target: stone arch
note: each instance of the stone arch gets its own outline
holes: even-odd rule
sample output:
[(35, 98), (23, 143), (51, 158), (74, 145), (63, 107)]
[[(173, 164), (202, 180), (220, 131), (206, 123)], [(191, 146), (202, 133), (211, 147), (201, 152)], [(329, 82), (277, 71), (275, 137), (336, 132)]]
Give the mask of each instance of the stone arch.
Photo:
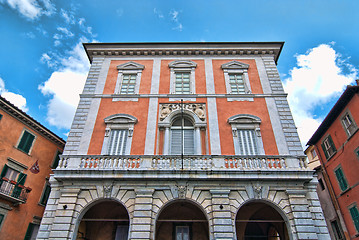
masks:
[[(235, 214), (235, 231), (237, 240), (248, 239), (244, 238), (245, 234), (251, 234), (255, 231), (258, 236), (262, 234), (268, 238), (255, 238), (258, 239), (268, 239), (293, 240), (289, 217), (288, 216), (289, 212), (280, 207), (276, 202), (271, 201), (267, 199), (248, 199), (240, 204), (236, 213)], [(273, 234), (276, 233), (279, 238), (269, 238), (269, 233)], [(243, 223), (241, 226), (238, 224)]]
[(169, 239), (176, 234), (178, 227), (183, 229), (184, 232), (188, 231), (188, 235), (193, 236), (189, 239), (209, 240), (211, 231), (210, 230), (209, 218), (208, 216), (209, 212), (204, 209), (203, 206), (192, 199), (181, 199), (177, 198), (168, 201), (163, 204), (162, 205), (155, 214), (155, 223), (153, 237), (157, 240), (165, 239)]
[[(87, 230), (83, 233), (83, 228), (89, 228), (95, 230), (99, 228), (99, 224), (95, 224), (100, 222), (102, 231), (106, 230), (107, 234), (111, 235), (113, 237), (119, 234), (127, 235), (119, 239), (128, 239), (131, 222), (131, 218), (127, 206), (123, 202), (116, 198), (98, 198), (94, 199), (81, 209), (76, 220), (73, 236), (73, 240), (79, 239), (80, 232), (84, 238), (85, 234), (91, 235), (89, 239), (103, 239), (96, 236), (92, 236), (91, 230), (88, 233)], [(94, 222), (89, 226), (85, 226), (88, 224), (85, 222)], [(102, 219), (106, 221), (98, 221)], [(83, 220), (86, 218), (86, 221)]]

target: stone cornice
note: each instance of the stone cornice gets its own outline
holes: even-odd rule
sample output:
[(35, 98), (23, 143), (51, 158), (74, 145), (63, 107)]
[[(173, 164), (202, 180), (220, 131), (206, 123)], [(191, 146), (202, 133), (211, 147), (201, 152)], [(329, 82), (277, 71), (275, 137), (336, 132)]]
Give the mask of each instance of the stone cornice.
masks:
[(83, 44), (91, 63), (94, 56), (190, 56), (199, 56), (203, 55), (222, 56), (254, 55), (269, 55), (274, 56), (275, 61), (277, 61), (283, 46), (284, 42), (227, 42), (217, 43), (213, 42), (209, 43), (191, 42), (186, 43), (85, 43)]

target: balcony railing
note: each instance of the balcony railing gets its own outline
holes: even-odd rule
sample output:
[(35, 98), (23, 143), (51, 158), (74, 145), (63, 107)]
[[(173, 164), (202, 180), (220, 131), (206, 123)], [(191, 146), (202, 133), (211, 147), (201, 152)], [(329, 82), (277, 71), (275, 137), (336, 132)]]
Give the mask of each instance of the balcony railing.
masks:
[(213, 156), (209, 155), (189, 156), (185, 156), (163, 155), (152, 156), (148, 155), (134, 156), (135, 155), (123, 156), (93, 155), (86, 155), (82, 156), (76, 155), (64, 155), (61, 158), (57, 169), (83, 169), (124, 170), (266, 170), (270, 171), (291, 170), (303, 170), (307, 169), (307, 165), (305, 157), (291, 156), (270, 156), (266, 155), (260, 156)]
[(28, 195), (31, 190), (31, 189), (22, 185), (21, 185), (14, 181), (4, 178), (0, 180), (0, 197), (4, 198), (14, 203), (20, 204), (21, 203), (25, 203), (27, 200)]

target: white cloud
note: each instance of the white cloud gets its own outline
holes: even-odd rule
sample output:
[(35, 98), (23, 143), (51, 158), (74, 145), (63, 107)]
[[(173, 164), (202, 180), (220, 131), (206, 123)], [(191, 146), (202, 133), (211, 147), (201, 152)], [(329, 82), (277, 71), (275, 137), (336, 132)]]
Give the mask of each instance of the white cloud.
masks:
[(333, 49), (331, 44), (322, 44), (317, 47), (308, 50), (305, 54), (297, 55), (297, 66), (292, 69), (289, 73), (288, 78), (284, 80), (284, 88), (288, 94), (288, 98), (303, 146), (307, 142), (319, 125), (323, 116), (316, 116), (311, 112), (318, 106), (327, 103), (334, 97), (338, 96), (348, 84), (350, 84), (357, 77), (357, 69)]
[(47, 15), (48, 16), (52, 15), (55, 11), (56, 10), (54, 4), (49, 0), (7, 0), (1, 2), (7, 2), (10, 7), (19, 11), (20, 14), (29, 19), (32, 20), (36, 19), (43, 15)]
[(179, 13), (177, 10), (171, 10), (169, 14), (170, 14), (171, 18), (171, 20), (177, 25), (171, 29), (181, 31), (183, 30), (183, 26), (182, 23), (179, 22), (179, 17), (178, 19)]
[[(84, 38), (81, 38), (79, 43), (74, 46), (72, 50), (67, 53), (68, 57), (61, 57), (55, 56), (62, 67), (57, 71), (53, 72), (49, 79), (38, 87), (43, 95), (52, 96), (48, 104), (47, 121), (52, 125), (61, 128), (69, 129), (79, 100), (79, 96), (84, 85), (89, 67), (89, 63), (85, 52), (82, 47), (82, 42), (87, 42), (88, 40)], [(43, 54), (41, 59), (45, 62), (51, 62), (52, 58), (47, 54)]]
[(75, 22), (75, 18), (72, 12), (69, 12), (63, 9), (60, 10), (60, 15), (64, 18), (66, 23), (69, 24), (74, 24)]
[(5, 83), (3, 79), (1, 77), (0, 79), (0, 95), (19, 108), (25, 112), (29, 110), (28, 109), (26, 105), (26, 98), (19, 94), (13, 93), (14, 92), (9, 92), (5, 87)]
[(160, 10), (156, 10), (158, 9), (156, 8), (155, 7), (153, 11), (156, 16), (160, 18), (164, 18), (164, 16)]
[(170, 13), (171, 17), (173, 21), (178, 22), (178, 16), (179, 12), (175, 10), (171, 10)]
[(68, 37), (72, 37), (75, 35), (73, 33), (66, 28), (64, 27), (57, 27), (57, 30), (61, 32), (66, 36)]

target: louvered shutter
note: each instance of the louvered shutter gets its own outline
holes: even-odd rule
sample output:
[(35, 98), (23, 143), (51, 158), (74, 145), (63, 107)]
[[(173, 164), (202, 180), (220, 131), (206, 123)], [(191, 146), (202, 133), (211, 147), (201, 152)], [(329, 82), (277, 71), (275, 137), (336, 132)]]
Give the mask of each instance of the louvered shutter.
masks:
[(255, 132), (254, 130), (244, 130), (238, 129), (237, 131), (238, 137), (239, 149), (240, 155), (254, 155), (258, 154), (258, 147)]
[(180, 129), (172, 129), (171, 132), (171, 147), (170, 145), (171, 150), (171, 154), (176, 155), (180, 155), (182, 152), (182, 130)]
[(350, 213), (354, 223), (356, 229), (359, 233), (359, 212), (356, 206), (355, 206), (351, 208), (350, 209)]
[(35, 137), (35, 136), (28, 132), (29, 131), (24, 131), (22, 137), (18, 146), (19, 149), (27, 153), (28, 153), (32, 145), (33, 141)]
[(125, 153), (127, 141), (128, 134), (128, 130), (111, 130), (108, 152), (109, 155), (124, 155)]
[(329, 143), (331, 147), (331, 148), (333, 151), (333, 153), (336, 152), (336, 149), (333, 141), (331, 137), (331, 135), (328, 136)]
[(335, 173), (339, 183), (340, 187), (342, 191), (346, 190), (348, 187), (348, 185), (344, 176), (344, 174), (341, 168), (337, 168), (339, 169), (335, 170)]
[(327, 150), (325, 146), (324, 142), (321, 144), (322, 148), (322, 149), (325, 155), (326, 159), (330, 158), (329, 157)]
[(186, 129), (182, 130), (184, 131), (184, 154), (187, 155), (193, 155), (194, 153), (194, 130), (192, 129)]

